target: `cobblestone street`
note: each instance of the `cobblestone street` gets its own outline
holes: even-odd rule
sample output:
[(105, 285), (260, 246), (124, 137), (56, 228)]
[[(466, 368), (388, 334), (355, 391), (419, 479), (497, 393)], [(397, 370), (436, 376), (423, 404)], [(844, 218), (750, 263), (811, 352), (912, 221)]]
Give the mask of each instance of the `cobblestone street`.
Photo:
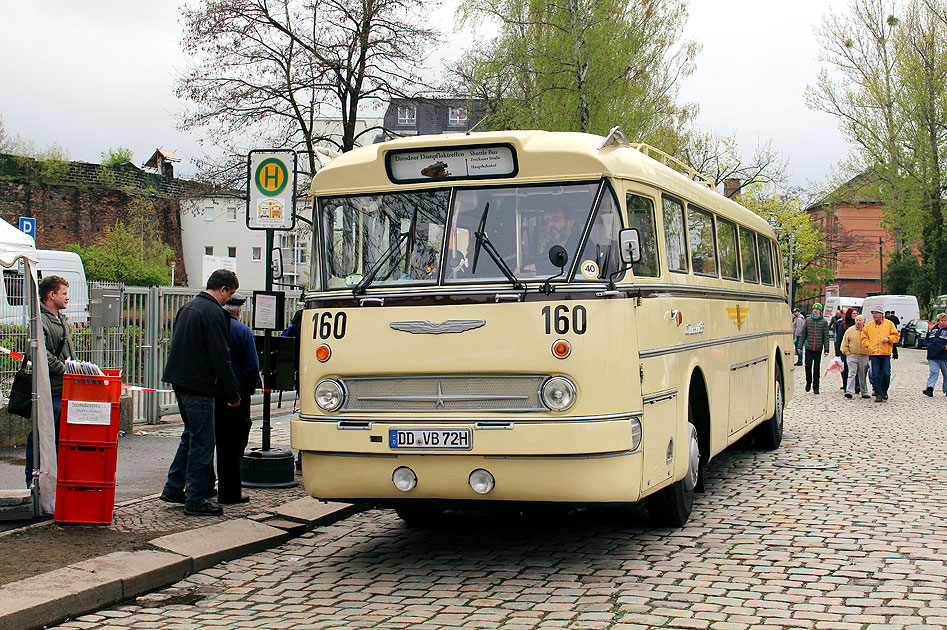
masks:
[(650, 528), (640, 507), (516, 515), (450, 515), (439, 528), (409, 528), (392, 511), (370, 510), (312, 532), (273, 549), (219, 565), (128, 604), (65, 623), (60, 628), (195, 628), (218, 627), (301, 628), (571, 628), (575, 629), (712, 628), (721, 630), (810, 628), (831, 629), (947, 628), (947, 459), (944, 455), (947, 426), (947, 401), (939, 383), (932, 399), (921, 394), (928, 371), (923, 351), (905, 349), (893, 366), (894, 378), (888, 403), (842, 398), (837, 374), (824, 377), (821, 396), (804, 393), (802, 367), (795, 369), (796, 396), (787, 407), (784, 445), (774, 452), (735, 448), (715, 458), (688, 525), (678, 530)]

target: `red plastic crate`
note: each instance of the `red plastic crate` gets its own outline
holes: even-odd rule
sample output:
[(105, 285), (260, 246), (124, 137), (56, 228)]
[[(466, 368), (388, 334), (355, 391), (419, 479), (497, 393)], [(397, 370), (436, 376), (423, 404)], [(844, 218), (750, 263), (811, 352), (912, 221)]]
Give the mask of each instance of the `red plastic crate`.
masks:
[(115, 483), (117, 456), (117, 445), (113, 443), (90, 443), (61, 440), (58, 453), (58, 484), (72, 485), (86, 483), (105, 484), (111, 484)]
[(68, 400), (119, 403), (121, 394), (121, 370), (109, 369), (102, 369), (106, 376), (95, 376), (72, 374), (63, 374), (63, 401)]
[(54, 517), (56, 523), (111, 524), (114, 506), (115, 484), (67, 483), (60, 481), (57, 486), (56, 502)]
[[(120, 402), (110, 403), (94, 401), (74, 400), (67, 400), (63, 399), (60, 426), (60, 440), (75, 442), (116, 445), (118, 436), (120, 413)], [(71, 417), (70, 410), (70, 403), (76, 403), (80, 405), (84, 403), (90, 403), (85, 407), (103, 405), (100, 409), (103, 416), (107, 414), (108, 424), (92, 424), (78, 423), (79, 416)]]

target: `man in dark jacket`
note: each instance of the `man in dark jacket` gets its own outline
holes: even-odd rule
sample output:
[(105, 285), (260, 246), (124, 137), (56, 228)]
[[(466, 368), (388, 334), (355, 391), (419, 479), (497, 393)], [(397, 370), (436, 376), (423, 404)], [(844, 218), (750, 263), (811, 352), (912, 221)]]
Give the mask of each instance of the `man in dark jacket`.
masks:
[(804, 353), (806, 384), (805, 392), (813, 391), (814, 394), (819, 394), (820, 381), (821, 359), (829, 354), (829, 328), (828, 323), (822, 316), (822, 307), (821, 303), (814, 303), (810, 317), (806, 319), (800, 339), (799, 347), (804, 348)]
[[(60, 276), (51, 275), (43, 278), (38, 287), (41, 304), (41, 315), (49, 373), (50, 389), (55, 429), (55, 442), (58, 448), (59, 440), (63, 384), (65, 369), (65, 360), (76, 357), (71, 337), (72, 326), (65, 317), (64, 311), (69, 301), (68, 292), (68, 282)], [(26, 459), (25, 475), (27, 488), (31, 485), (34, 471), (33, 464), (33, 435), (31, 431), (27, 437), (25, 453)]]
[(928, 330), (926, 337), (927, 355), (930, 372), (926, 389), (922, 392), (928, 396), (933, 396), (933, 389), (938, 379), (939, 374), (943, 375), (942, 387), (944, 392), (947, 396), (947, 313), (942, 312), (937, 315), (936, 325)]
[(239, 385), (240, 403), (239, 407), (228, 407), (224, 399), (218, 397), (215, 407), (215, 424), (217, 467), (218, 501), (222, 504), (243, 503), (249, 501), (249, 497), (242, 494), (240, 470), (241, 459), (247, 446), (251, 426), (250, 411), (250, 400), (259, 382), (259, 365), (254, 337), (250, 328), (239, 321), (241, 308), (246, 301), (246, 297), (233, 297), (223, 306), (230, 319), (230, 351), (231, 363)]
[(161, 496), (164, 501), (185, 504), (185, 515), (221, 515), (223, 509), (207, 500), (207, 496), (215, 441), (214, 426), (215, 398), (222, 398), (228, 407), (239, 407), (241, 400), (238, 385), (231, 366), (229, 318), (221, 306), (229, 301), (238, 288), (238, 279), (232, 271), (221, 269), (211, 274), (204, 290), (180, 308), (175, 318), (167, 363), (162, 379), (172, 384), (184, 425), (184, 429)]

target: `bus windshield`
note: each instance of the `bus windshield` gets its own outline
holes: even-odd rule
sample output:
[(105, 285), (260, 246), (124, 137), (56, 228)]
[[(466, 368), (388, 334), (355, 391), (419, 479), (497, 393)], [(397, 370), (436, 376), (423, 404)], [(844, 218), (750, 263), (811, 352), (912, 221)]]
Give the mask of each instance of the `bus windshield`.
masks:
[(426, 284), (436, 281), (449, 203), (449, 190), (325, 198), (320, 199), (319, 207), (326, 247), (327, 288), (354, 288), (373, 270), (372, 286)]
[(595, 200), (602, 182), (454, 189), (453, 212), (449, 212), (450, 190), (391, 193), (319, 199), (319, 210), (325, 237), (327, 289), (373, 286), (405, 286), (420, 285), (508, 281), (499, 264), (478, 245), (476, 233), (482, 224), (485, 236), (518, 280), (543, 279), (560, 273), (549, 260), (549, 249), (556, 244), (564, 247), (568, 255), (567, 269), (571, 269), (592, 213), (591, 224), (576, 279), (604, 279), (621, 264), (616, 242), (621, 225), (619, 207), (608, 185), (596, 208)]

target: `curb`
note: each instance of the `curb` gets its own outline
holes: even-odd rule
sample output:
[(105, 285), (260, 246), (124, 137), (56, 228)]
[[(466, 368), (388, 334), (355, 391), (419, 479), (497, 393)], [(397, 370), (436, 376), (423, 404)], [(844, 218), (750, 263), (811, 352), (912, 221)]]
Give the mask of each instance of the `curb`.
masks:
[(0, 586), (0, 630), (25, 630), (40, 628), (123, 602), (146, 593), (172, 585), (188, 575), (227, 560), (231, 560), (281, 544), (318, 526), (331, 524), (363, 510), (369, 506), (319, 502), (305, 497), (282, 505), (261, 515), (262, 519), (236, 519), (159, 537), (148, 542), (157, 549), (114, 553), (87, 560), (37, 576)]

